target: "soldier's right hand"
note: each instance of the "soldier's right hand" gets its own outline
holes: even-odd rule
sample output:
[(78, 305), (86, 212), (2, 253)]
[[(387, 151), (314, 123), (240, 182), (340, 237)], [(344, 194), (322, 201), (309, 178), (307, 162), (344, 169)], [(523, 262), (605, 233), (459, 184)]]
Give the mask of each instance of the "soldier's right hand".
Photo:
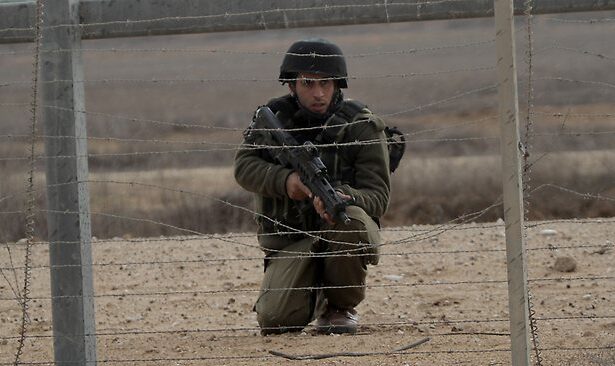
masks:
[(309, 188), (302, 183), (298, 173), (293, 171), (288, 177), (286, 181), (286, 190), (288, 197), (294, 200), (301, 201), (306, 199), (314, 197), (309, 189)]

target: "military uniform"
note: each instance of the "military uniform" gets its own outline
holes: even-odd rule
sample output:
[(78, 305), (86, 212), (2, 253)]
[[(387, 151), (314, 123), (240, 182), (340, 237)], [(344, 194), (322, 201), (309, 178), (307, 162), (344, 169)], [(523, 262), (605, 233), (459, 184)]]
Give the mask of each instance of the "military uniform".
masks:
[[(320, 156), (327, 168), (332, 186), (338, 191), (353, 198), (346, 211), (351, 220), (350, 224), (338, 223), (327, 225), (311, 206), (306, 210), (300, 210), (295, 202), (286, 195), (286, 180), (293, 170), (277, 164), (267, 149), (249, 148), (254, 145), (276, 145), (268, 131), (260, 131), (252, 126), (245, 131), (243, 146), (248, 148), (239, 150), (235, 159), (234, 173), (237, 181), (242, 187), (255, 194), (259, 243), (265, 252), (265, 273), (260, 294), (255, 306), (258, 321), (264, 333), (270, 333), (299, 330), (315, 318), (323, 304), (341, 309), (352, 309), (364, 299), (367, 264), (376, 264), (378, 260), (378, 246), (381, 242), (377, 221), (385, 212), (389, 201), (390, 183), (389, 160), (383, 121), (358, 102), (343, 101), (343, 95), (339, 91), (330, 109), (334, 114), (318, 118), (301, 107), (292, 95), (271, 100), (268, 105), (287, 129), (298, 129), (290, 132), (299, 142), (312, 141), (315, 145), (330, 144), (334, 146), (319, 148)], [(332, 252), (335, 256), (324, 256)]]

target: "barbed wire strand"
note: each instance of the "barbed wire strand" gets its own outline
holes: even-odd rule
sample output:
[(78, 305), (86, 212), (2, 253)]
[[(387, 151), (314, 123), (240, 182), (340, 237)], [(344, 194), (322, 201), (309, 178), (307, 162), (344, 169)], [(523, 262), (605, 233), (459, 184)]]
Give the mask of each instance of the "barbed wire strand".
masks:
[[(452, 332), (430, 332), (428, 335), (432, 337), (465, 336), (469, 335), (484, 336), (505, 337), (510, 336), (510, 333), (505, 332), (485, 331), (456, 331)], [(363, 323), (359, 327), (367, 328), (380, 325), (387, 327), (399, 327), (425, 325), (415, 321), (405, 323)], [(241, 327), (243, 328), (230, 329), (226, 328), (216, 329), (207, 329), (207, 331), (216, 331), (223, 332), (228, 331), (232, 332), (239, 331), (257, 331), (261, 329), (260, 327)], [(108, 333), (108, 330), (98, 330), (96, 334), (92, 334), (98, 336), (134, 335), (138, 336), (143, 334), (126, 331), (120, 334)], [(26, 338), (53, 338), (53, 335), (37, 334), (31, 334)], [(168, 333), (198, 333), (196, 332), (192, 332), (188, 329), (183, 329), (181, 330), (169, 330)], [(369, 336), (371, 335), (363, 332), (354, 333), (356, 337), (365, 336)], [(147, 334), (164, 333), (168, 331), (154, 331), (143, 331)], [(0, 340), (11, 340), (17, 338), (12, 336), (4, 337), (0, 336)], [(226, 335), (225, 338), (237, 337), (235, 338), (244, 337), (241, 335), (234, 336), (232, 335)], [(312, 326), (305, 326), (308, 330)]]
[[(142, 83), (163, 85), (167, 84), (206, 83), (229, 82), (268, 82), (268, 83), (281, 81), (286, 82), (296, 81), (296, 78), (285, 79), (271, 78), (220, 77), (218, 78), (170, 78), (166, 79), (160, 78), (138, 79), (95, 79), (73, 80), (65, 80), (59, 79), (46, 81), (42, 84), (72, 83), (97, 84), (144, 84)], [(481, 66), (479, 67), (454, 69), (420, 73), (403, 73), (359, 76), (335, 77), (324, 77), (316, 79), (304, 78), (307, 80), (339, 80), (343, 79), (356, 80), (399, 79), (403, 79), (438, 76), (464, 72), (477, 72), (494, 70), (494, 66)], [(31, 83), (27, 81), (13, 81), (0, 84), (0, 87), (7, 87)]]
[[(147, 330), (99, 330), (95, 333), (77, 334), (70, 334), (73, 336), (100, 336), (104, 337), (117, 336), (136, 336), (158, 334), (192, 334), (196, 333), (249, 332), (256, 332), (262, 329), (269, 330), (279, 330), (279, 327), (234, 327), (229, 325), (218, 328), (195, 328), (173, 329)], [(447, 319), (441, 320), (427, 320), (417, 321), (413, 320), (395, 321), (390, 321), (370, 323), (362, 323), (359, 327), (369, 328), (374, 326), (391, 327), (397, 327), (425, 325), (437, 325), (460, 324), (475, 323), (479, 324), (484, 323), (502, 323), (510, 321), (506, 318), (493, 318), (471, 319), (467, 318), (459, 319)], [(614, 319), (614, 315), (602, 315), (574, 316), (541, 317), (536, 320), (545, 322), (577, 320)], [(290, 326), (284, 328), (289, 330), (317, 329), (316, 325), (309, 325), (305, 326)], [(53, 335), (37, 334), (32, 334), (28, 338), (53, 338)], [(0, 339), (15, 339), (15, 337), (0, 337)], [(506, 335), (510, 335), (498, 333), (497, 336)], [(431, 336), (437, 335), (435, 334), (428, 334)], [(487, 332), (490, 336), (492, 332)]]
[(543, 47), (543, 48), (535, 50), (534, 54), (542, 53), (551, 50), (560, 50), (569, 52), (582, 54), (584, 55), (596, 57), (602, 60), (614, 61), (615, 57), (596, 52), (591, 50), (562, 46), (556, 43), (552, 44), (553, 45)]
[[(37, 135), (36, 137), (42, 139), (67, 139), (97, 141), (104, 141), (126, 143), (132, 143), (181, 144), (189, 144), (202, 145), (216, 144), (220, 143), (201, 140), (152, 139), (125, 138), (107, 137), (100, 137), (90, 136), (86, 137)], [(467, 121), (463, 121), (439, 127), (422, 129), (404, 133), (403, 136), (409, 138), (420, 135), (451, 130), (458, 131), (459, 128), (483, 123), (495, 119), (498, 115), (490, 115), (482, 118)], [(325, 126), (323, 127), (312, 127), (279, 129), (279, 131), (295, 132), (317, 130), (324, 130), (335, 126)], [(15, 139), (29, 138), (29, 135), (13, 134), (7, 135), (0, 135), (0, 138)], [(351, 126), (357, 124), (369, 122), (370, 119), (360, 118), (347, 124)], [(266, 132), (273, 131), (278, 129), (260, 128), (252, 128), (251, 131)], [(230, 128), (227, 130), (240, 132), (245, 130), (245, 128)], [(615, 131), (599, 131), (595, 133), (615, 133)], [(478, 139), (483, 137), (476, 136), (468, 138)], [(232, 146), (240, 146), (240, 144), (229, 144)], [(220, 126), (211, 126), (217, 128)], [(224, 143), (225, 146), (230, 143)]]
[[(252, 355), (238, 356), (203, 356), (168, 358), (130, 359), (105, 359), (95, 360), (99, 363), (141, 363), (164, 362), (176, 362), (205, 361), (218, 360), (216, 361), (229, 360), (261, 360), (277, 358), (278, 356), (267, 354), (268, 355), (250, 356)], [(381, 355), (419, 355), (442, 354), (469, 354), (492, 353), (510, 352), (511, 348), (493, 348), (489, 349), (465, 349), (443, 350), (418, 351), (416, 350), (400, 352), (382, 352)], [(544, 349), (547, 351), (575, 351), (573, 352), (584, 351), (609, 350), (615, 349), (615, 346), (601, 346), (597, 347), (554, 347)], [(23, 365), (52, 365), (57, 364), (54, 362), (40, 361), (42, 362), (24, 362)], [(494, 363), (490, 362), (489, 365), (501, 364), (503, 363)], [(0, 365), (12, 365), (8, 363), (0, 363)], [(375, 352), (374, 355), (380, 354)]]
[[(168, 150), (158, 150), (127, 152), (99, 153), (91, 153), (80, 155), (37, 155), (34, 159), (39, 160), (72, 159), (79, 158), (102, 158), (125, 157), (138, 157), (158, 155), (192, 154), (201, 153), (220, 152), (225, 151), (227, 152), (263, 150), (282, 150), (305, 149), (304, 146), (244, 144), (240, 143), (209, 142), (206, 144), (229, 146), (224, 148)], [(320, 148), (327, 148), (332, 147), (336, 148), (353, 146), (384, 145), (388, 145), (397, 144), (397, 142), (389, 141), (383, 141), (379, 139), (368, 140), (337, 143), (329, 143), (314, 145)], [(494, 143), (498, 140), (498, 136), (488, 136), (484, 137), (450, 138), (417, 139), (409, 140), (406, 142), (439, 142), (458, 143), (472, 141), (489, 141)], [(4, 158), (0, 158), (0, 161), (20, 161), (27, 160), (27, 157), (8, 157)]]
[(603, 113), (571, 113), (565, 112), (567, 113), (555, 112), (538, 112), (538, 111), (534, 113), (538, 115), (543, 115), (555, 117), (560, 118), (564, 116), (571, 118), (615, 118), (615, 114)]
[[(36, 138), (41, 139), (69, 139), (95, 141), (113, 142), (130, 144), (137, 143), (142, 143), (194, 145), (213, 145), (232, 146), (235, 150), (242, 145), (240, 143), (220, 142), (215, 142), (204, 140), (152, 139), (124, 138), (96, 136), (81, 137), (69, 136), (59, 136), (37, 135)], [(421, 139), (411, 138), (420, 135), (445, 131), (451, 129), (457, 129), (478, 124), (495, 119), (495, 114), (475, 120), (472, 120), (436, 128), (420, 130), (401, 134), (407, 138), (407, 143), (430, 142), (457, 142), (487, 140), (493, 140), (497, 138), (496, 136), (472, 136), (456, 138), (423, 138)], [(602, 135), (615, 134), (615, 130), (590, 131), (570, 130), (565, 131), (561, 130), (557, 132), (536, 132), (531, 135), (535, 137), (587, 136), (598, 136)], [(22, 139), (29, 138), (29, 135), (15, 134), (0, 135), (0, 138), (17, 140)], [(169, 153), (176, 153), (180, 151), (191, 152), (206, 151), (204, 150), (173, 150)], [(263, 148), (281, 148), (277, 145), (257, 145)], [(352, 122), (353, 124), (367, 122), (368, 120), (363, 119)], [(99, 153), (93, 153), (88, 156), (110, 156)], [(232, 149), (212, 149), (207, 151), (228, 151)], [(271, 131), (271, 129), (261, 129), (257, 128), (253, 131)], [(25, 157), (11, 157), (6, 159), (25, 159)], [(376, 141), (364, 141), (363, 144), (368, 145)], [(155, 152), (133, 152), (131, 153), (148, 154)], [(314, 146), (327, 147), (329, 145), (318, 144)], [(280, 130), (297, 131), (293, 129), (282, 129)], [(167, 151), (157, 151), (154, 153), (164, 153)], [(7, 198), (1, 196), (0, 202)], [(301, 130), (313, 129), (309, 127)], [(130, 153), (117, 153), (120, 154), (132, 154)], [(238, 131), (243, 129), (237, 128)]]
[(584, 192), (579, 192), (572, 189), (555, 184), (549, 183), (544, 183), (532, 190), (532, 194), (547, 188), (552, 188), (558, 190), (578, 196), (584, 199), (595, 199), (603, 201), (615, 201), (615, 197), (608, 196), (595, 194)]
[[(392, 245), (427, 239), (455, 229), (457, 227), (471, 220), (474, 220), (495, 207), (501, 205), (501, 201), (499, 198), (495, 203), (481, 210), (461, 216), (441, 225), (438, 225), (414, 235), (382, 244), (381, 246)], [(260, 215), (254, 211), (242, 206), (238, 206), (227, 201), (206, 194), (153, 184), (130, 181), (94, 180), (88, 180), (87, 183), (93, 183), (114, 184), (148, 188), (179, 193), (193, 196), (199, 198), (204, 198), (211, 199), (215, 201), (260, 217), (264, 219), (275, 223), (275, 221), (264, 215)], [(256, 245), (252, 245), (232, 240), (231, 237), (223, 237), (215, 235), (207, 235), (194, 230), (186, 229), (148, 219), (144, 219), (125, 216), (94, 212), (93, 215), (100, 215), (115, 218), (125, 219), (163, 225), (190, 234), (195, 234), (204, 239), (217, 239), (244, 246), (257, 247)], [(553, 184), (542, 184), (530, 192), (531, 195), (547, 188), (552, 188), (561, 190), (568, 193), (577, 195), (585, 199), (591, 198), (612, 201), (614, 198), (579, 192)], [(274, 234), (279, 236), (283, 233), (298, 233), (305, 234), (319, 240), (328, 241), (316, 234), (335, 232), (330, 230), (316, 231), (301, 231), (290, 227), (290, 231)], [(61, 183), (53, 186), (75, 184), (78, 182), (70, 182), (68, 183)], [(346, 244), (353, 245), (354, 243), (339, 242), (339, 244)], [(286, 252), (289, 254), (302, 254), (295, 252)], [(69, 215), (70, 212), (63, 212)]]
[[(30, 299), (40, 301), (44, 300), (48, 301), (60, 299), (87, 298), (113, 298), (136, 297), (153, 297), (176, 296), (212, 295), (237, 294), (249, 294), (261, 292), (261, 289), (257, 287), (251, 288), (232, 288), (213, 289), (175, 290), (143, 292), (103, 293), (86, 296), (78, 295), (35, 296)], [(499, 280), (454, 281), (437, 281), (429, 283), (422, 282), (408, 283), (345, 285), (309, 286), (270, 288), (266, 291), (276, 292), (299, 291), (334, 290), (347, 289), (365, 289), (388, 288), (402, 288), (421, 287), (444, 286), (486, 285), (502, 285), (507, 283), (506, 279)], [(13, 301), (14, 299), (10, 297), (0, 297), (0, 301)], [(602, 277), (589, 277), (584, 280), (597, 280), (602, 279)]]
[[(131, 359), (107, 359), (95, 360), (99, 363), (140, 363), (163, 362), (180, 362), (214, 360), (256, 360), (278, 358), (279, 356), (268, 354), (269, 355), (253, 356), (248, 355), (244, 356), (203, 356), (168, 358)], [(422, 354), (426, 355), (433, 354), (472, 354), (483, 353), (506, 352), (510, 352), (510, 349), (486, 349), (482, 350), (476, 349), (471, 349), (467, 350), (443, 350), (421, 351), (387, 352), (374, 352), (373, 355), (405, 355)], [(46, 362), (24, 362), (23, 365), (53, 365), (57, 363), (53, 362)], [(4, 363), (0, 363), (0, 365), (11, 365)]]
[[(526, 53), (527, 75), (527, 91), (526, 95), (527, 99), (525, 133), (523, 153), (522, 186), (523, 184), (524, 221), (523, 234), (525, 242), (527, 239), (527, 228), (525, 222), (527, 221), (529, 213), (529, 193), (531, 189), (531, 167), (534, 165), (530, 163), (529, 159), (532, 148), (533, 118), (534, 89), (533, 76), (533, 26), (532, 28), (533, 16), (532, 12), (533, 4), (533, 0), (526, 0), (524, 6), (524, 13), (526, 20), (527, 40)], [(528, 317), (532, 347), (534, 351), (534, 359), (537, 366), (542, 366), (542, 357), (540, 352), (539, 331), (535, 318), (536, 312), (533, 301), (531, 287), (528, 280), (527, 287), (527, 295)], [(526, 258), (529, 254), (526, 244), (525, 252)]]
[(590, 24), (615, 22), (615, 18), (603, 18), (581, 19), (575, 19), (555, 18), (547, 18), (547, 20), (555, 22), (566, 23)]
[[(30, 300), (45, 301), (51, 301), (59, 299), (86, 298), (113, 298), (136, 297), (150, 297), (183, 296), (193, 297), (197, 295), (211, 295), (244, 294), (258, 293), (262, 291), (259, 287), (249, 288), (237, 288), (229, 286), (224, 288), (214, 289), (170, 290), (162, 291), (140, 292), (105, 293), (89, 295), (90, 296), (74, 295), (42, 296), (33, 296)], [(459, 286), (498, 285), (503, 285), (507, 284), (507, 279), (496, 280), (492, 279), (486, 279), (484, 280), (449, 281), (420, 282), (408, 283), (374, 284), (346, 285), (330, 285), (268, 288), (267, 291), (274, 292), (306, 291), (353, 289), (411, 288), (418, 287)], [(539, 278), (528, 280), (528, 282), (595, 281), (606, 280), (614, 280), (615, 276), (579, 276), (575, 277)], [(0, 301), (13, 301), (14, 299), (10, 297), (0, 297)]]
[[(464, 43), (449, 44), (441, 46), (433, 46), (387, 51), (383, 51), (353, 54), (337, 55), (309, 54), (309, 55), (279, 51), (253, 51), (207, 48), (102, 48), (85, 48), (42, 50), (40, 54), (49, 53), (63, 53), (75, 51), (80, 51), (83, 53), (159, 53), (163, 54), (184, 53), (208, 53), (224, 55), (235, 55), (242, 56), (251, 55), (284, 57), (288, 55), (292, 56), (307, 57), (344, 57), (348, 59), (387, 56), (398, 56), (413, 55), (423, 53), (435, 52), (445, 50), (478, 47), (494, 44), (495, 39), (473, 41)], [(30, 54), (34, 51), (29, 50), (27, 51), (10, 51), (0, 52), (0, 56), (5, 56), (24, 54)]]
[[(94, 112), (85, 110), (81, 110), (50, 105), (43, 105), (42, 108), (49, 109), (53, 109), (77, 113), (81, 113), (90, 116), (95, 116), (111, 118), (115, 120), (121, 120), (161, 125), (178, 128), (225, 129), (233, 131), (238, 130), (235, 128), (208, 125), (188, 124), (132, 117), (122, 116), (99, 112)], [(480, 93), (495, 89), (497, 85), (490, 85), (490, 86), (478, 88), (467, 91), (429, 103), (420, 105), (407, 109), (391, 113), (381, 114), (379, 115), (384, 118), (423, 110), (437, 105), (444, 104), (469, 95)], [(24, 106), (27, 104), (13, 103), (5, 103), (0, 105), (13, 106)], [(366, 122), (370, 119), (362, 119), (357, 122)], [(307, 130), (305, 129), (290, 129), (294, 131)], [(307, 129), (317, 129), (313, 127)]]
[[(93, 239), (93, 243), (102, 245), (109, 244), (130, 244), (175, 241), (181, 242), (198, 241), (205, 239), (215, 239), (219, 236), (227, 238), (235, 238), (256, 237), (256, 233), (238, 233), (220, 234), (214, 233), (191, 236), (162, 236), (150, 238), (121, 238)], [(528, 228), (537, 228), (537, 227), (563, 223), (584, 224), (596, 224), (601, 225), (615, 223), (615, 218), (576, 219), (572, 218), (570, 219), (554, 219), (528, 223)], [(463, 224), (467, 226), (462, 227), (449, 223), (439, 224), (445, 227), (449, 226), (446, 231), (461, 231), (479, 229), (490, 229), (503, 227), (503, 224), (493, 223), (481, 224), (475, 223)], [(431, 232), (432, 229), (423, 228), (405, 227), (398, 228), (390, 227), (385, 227), (379, 230), (382, 232)], [(268, 233), (258, 234), (259, 236), (280, 235), (291, 234), (295, 232), (287, 232), (282, 231), (275, 233)], [(329, 230), (308, 230), (307, 232), (313, 234), (320, 234), (328, 232), (336, 232)], [(59, 241), (55, 244), (79, 244), (81, 241)], [(48, 245), (49, 241), (35, 241), (32, 245)], [(18, 245), (21, 243), (10, 242), (6, 242), (5, 245)]]
[(35, 49), (32, 67), (32, 88), (30, 112), (31, 112), (31, 123), (30, 130), (32, 137), (30, 142), (29, 157), (29, 167), (26, 194), (27, 199), (26, 206), (26, 224), (25, 228), (26, 234), (23, 287), (22, 294), (22, 316), (19, 334), (20, 335), (14, 361), (14, 365), (20, 365), (21, 359), (25, 345), (25, 339), (29, 321), (29, 316), (28, 311), (30, 298), (30, 294), (32, 243), (34, 241), (35, 227), (35, 215), (34, 213), (36, 202), (34, 191), (34, 181), (36, 157), (35, 151), (36, 147), (36, 134), (38, 118), (37, 110), (38, 100), (38, 76), (40, 57), (39, 51), (41, 47), (42, 39), (43, 14), (44, 8), (43, 0), (36, 0), (35, 5), (35, 35), (34, 37)]
[[(30, 270), (38, 270), (54, 268), (75, 267), (102, 267), (115, 266), (122, 267), (148, 265), (161, 265), (194, 264), (225, 265), (229, 262), (258, 261), (259, 262), (263, 260), (263, 256), (248, 256), (243, 255), (235, 257), (201, 258), (193, 259), (181, 259), (128, 262), (98, 262), (90, 264), (42, 265), (31, 265)], [(476, 249), (436, 250), (406, 251), (400, 251), (384, 253), (380, 253), (379, 256), (384, 257), (415, 256), (436, 255), (454, 255), (465, 254), (488, 253), (493, 254), (505, 252), (504, 248), (482, 248)], [(583, 249), (600, 248), (595, 253), (605, 252), (607, 250), (615, 248), (613, 243), (602, 244), (556, 245), (550, 244), (546, 246), (526, 249), (529, 251), (550, 251)], [(289, 255), (281, 257), (275, 256), (268, 258), (271, 260), (279, 260), (315, 258), (350, 257), (367, 257), (371, 254), (359, 253), (316, 253), (300, 255)], [(10, 266), (12, 267), (0, 267), (0, 270), (5, 270), (13, 268), (19, 270), (26, 269), (22, 267)], [(142, 239), (140, 242), (151, 242)], [(254, 249), (260, 249), (259, 247), (253, 246)], [(205, 240), (203, 237), (197, 240)], [(115, 243), (124, 243), (120, 241)]]
[[(329, 11), (353, 9), (380, 8), (388, 7), (411, 8), (417, 7), (422, 8), (432, 5), (469, 2), (466, 0), (432, 0), (407, 3), (389, 2), (385, 5), (384, 3), (362, 4), (345, 4), (305, 7), (285, 8), (263, 9), (252, 11), (237, 12), (233, 13), (228, 12), (215, 14), (187, 16), (174, 16), (158, 17), (147, 19), (123, 20), (103, 22), (95, 22), (77, 25), (85, 32), (87, 28), (114, 25), (122, 25), (126, 26), (130, 25), (149, 24), (164, 21), (169, 21), (182, 22), (188, 20), (198, 20), (218, 18), (228, 19), (233, 17), (258, 16), (262, 16), (266, 14), (284, 14), (288, 12), (300, 12)], [(44, 26), (43, 29), (48, 30), (75, 26), (72, 24), (59, 24), (51, 26)], [(31, 26), (30, 28), (7, 28), (0, 31), (32, 30)]]
[(566, 82), (584, 84), (594, 85), (604, 87), (615, 89), (615, 84), (607, 82), (602, 81), (584, 80), (574, 79), (562, 77), (539, 77), (534, 80), (555, 81)]

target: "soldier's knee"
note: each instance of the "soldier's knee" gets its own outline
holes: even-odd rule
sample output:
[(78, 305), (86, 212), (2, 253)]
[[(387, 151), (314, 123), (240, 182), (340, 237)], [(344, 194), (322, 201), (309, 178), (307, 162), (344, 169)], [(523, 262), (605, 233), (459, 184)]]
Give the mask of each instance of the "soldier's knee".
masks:
[(279, 308), (270, 308), (257, 310), (257, 320), (263, 334), (277, 334), (289, 332), (300, 332), (311, 320), (311, 312), (306, 309), (294, 309), (294, 311), (287, 311), (287, 309)]
[(295, 291), (273, 292), (266, 292), (262, 294), (257, 301), (255, 308), (257, 315), (257, 320), (263, 334), (270, 334), (301, 331), (312, 319), (313, 309), (314, 303), (311, 292), (302, 290)]

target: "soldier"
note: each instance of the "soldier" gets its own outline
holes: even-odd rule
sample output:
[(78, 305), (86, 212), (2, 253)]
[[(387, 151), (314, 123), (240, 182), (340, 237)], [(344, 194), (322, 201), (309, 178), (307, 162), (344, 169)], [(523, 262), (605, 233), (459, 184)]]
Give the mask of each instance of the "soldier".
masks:
[[(378, 219), (385, 213), (389, 200), (390, 184), (389, 159), (383, 121), (358, 101), (345, 100), (341, 89), (347, 88), (347, 70), (345, 60), (339, 47), (323, 39), (309, 39), (293, 43), (284, 58), (280, 70), (279, 81), (288, 84), (289, 94), (269, 101), (267, 105), (298, 142), (310, 141), (319, 147), (320, 156), (328, 170), (331, 184), (342, 199), (348, 201), (346, 212), (351, 219), (349, 224), (337, 222), (327, 213), (319, 197), (315, 197), (301, 181), (297, 172), (278, 164), (267, 149), (241, 149), (235, 156), (234, 177), (242, 187), (255, 194), (258, 242), (265, 253), (265, 269), (260, 294), (254, 307), (262, 334), (281, 333), (301, 330), (315, 318), (318, 331), (325, 333), (355, 333), (359, 317), (355, 308), (364, 298), (367, 264), (377, 264), (380, 239)], [(270, 133), (261, 130), (253, 123), (244, 133), (244, 147), (275, 144)], [(308, 202), (308, 209), (299, 209), (301, 201)]]

